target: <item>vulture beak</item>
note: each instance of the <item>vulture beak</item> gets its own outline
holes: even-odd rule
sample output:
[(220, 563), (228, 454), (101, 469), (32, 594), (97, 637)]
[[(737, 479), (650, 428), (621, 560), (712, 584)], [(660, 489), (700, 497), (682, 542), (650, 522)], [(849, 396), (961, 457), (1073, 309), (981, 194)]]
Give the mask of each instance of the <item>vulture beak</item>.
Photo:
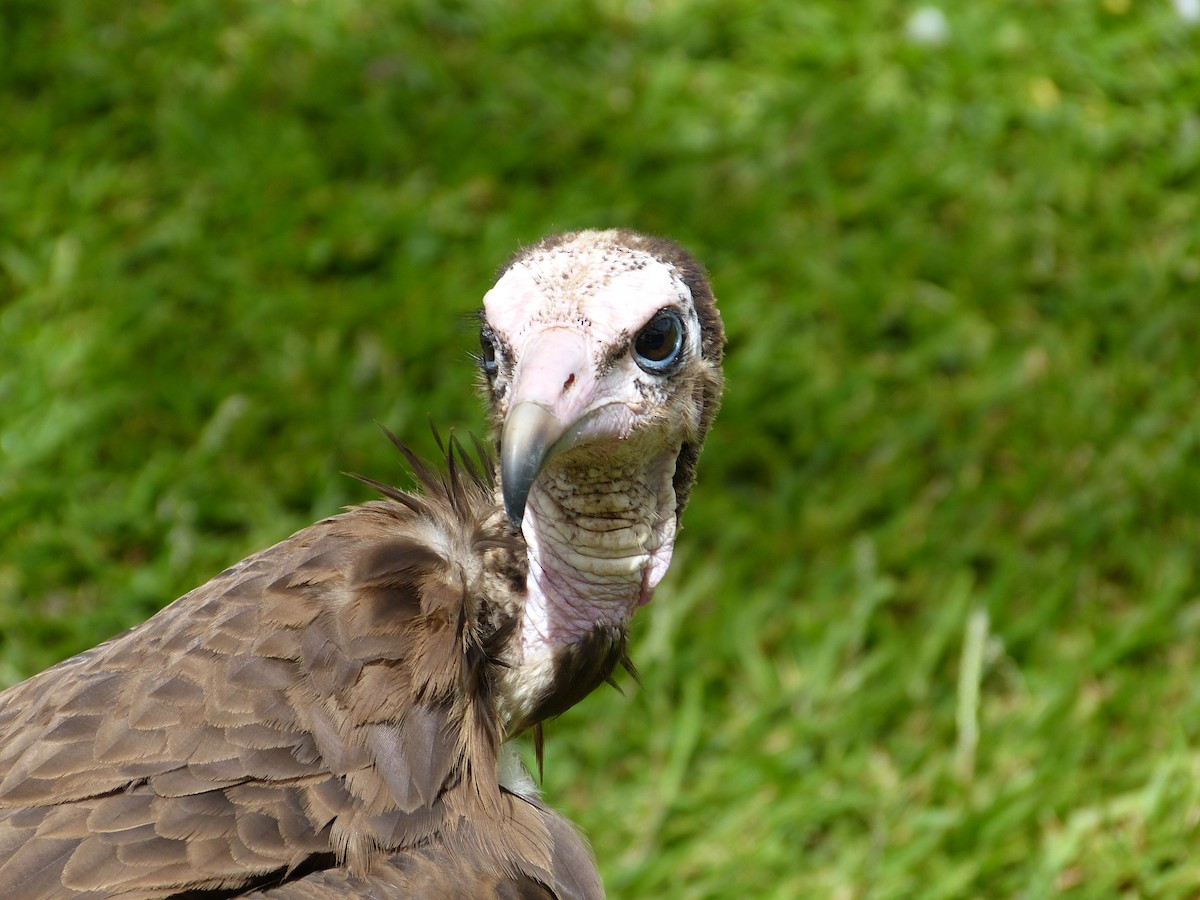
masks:
[(523, 401), (511, 408), (502, 430), (500, 467), (502, 490), (506, 513), (514, 526), (520, 528), (530, 490), (555, 444), (567, 428), (554, 414), (535, 402)]
[(501, 431), (500, 474), (505, 510), (511, 522), (519, 528), (523, 519), (529, 494), (540, 472), (550, 458), (575, 443), (578, 437), (576, 425), (584, 418), (595, 388), (594, 367), (591, 363), (583, 337), (576, 329), (548, 328), (530, 337), (524, 348), (515, 375), (509, 410)]

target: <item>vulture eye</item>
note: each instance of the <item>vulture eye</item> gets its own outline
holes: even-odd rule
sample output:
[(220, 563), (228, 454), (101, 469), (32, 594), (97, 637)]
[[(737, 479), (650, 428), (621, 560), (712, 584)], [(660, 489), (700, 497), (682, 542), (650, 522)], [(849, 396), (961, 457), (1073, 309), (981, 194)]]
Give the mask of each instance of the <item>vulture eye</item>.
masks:
[(488, 331), (481, 331), (480, 336), (481, 352), (479, 358), (480, 366), (488, 377), (494, 376), (498, 370), (498, 366), (495, 339)]
[(662, 374), (672, 367), (679, 359), (683, 343), (683, 326), (679, 313), (674, 309), (669, 307), (661, 310), (638, 332), (633, 343), (634, 361), (644, 370), (652, 374)]

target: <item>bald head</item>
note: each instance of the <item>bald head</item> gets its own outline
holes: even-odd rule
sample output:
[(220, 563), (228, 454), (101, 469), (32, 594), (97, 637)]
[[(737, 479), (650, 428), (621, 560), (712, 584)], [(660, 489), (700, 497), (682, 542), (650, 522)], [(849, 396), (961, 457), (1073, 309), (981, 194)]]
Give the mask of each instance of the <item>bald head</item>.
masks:
[(550, 458), (571, 452), (616, 453), (622, 442), (637, 440), (639, 452), (652, 453), (671, 448), (679, 463), (675, 471), (676, 513), (683, 508), (693, 479), (695, 458), (716, 409), (721, 388), (720, 361), (724, 337), (709, 285), (696, 261), (674, 243), (625, 231), (580, 231), (551, 237), (513, 257), (484, 301), (483, 370), (502, 447), (502, 481), (511, 518), (520, 521), (525, 494)]

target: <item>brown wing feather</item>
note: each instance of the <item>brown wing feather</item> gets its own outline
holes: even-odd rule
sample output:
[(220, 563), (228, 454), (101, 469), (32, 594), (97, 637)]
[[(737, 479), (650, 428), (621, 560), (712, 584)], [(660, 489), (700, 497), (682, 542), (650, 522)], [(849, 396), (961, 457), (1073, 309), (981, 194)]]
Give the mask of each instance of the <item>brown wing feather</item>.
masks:
[(324, 900), (332, 897), (417, 900), (509, 900), (543, 898), (547, 900), (599, 900), (605, 895), (589, 848), (567, 820), (535, 801), (504, 793), (501, 803), (505, 811), (504, 843), (497, 842), (466, 821), (428, 842), (380, 859), (367, 875), (357, 875), (342, 868), (324, 869), (277, 886), (266, 886), (248, 896), (276, 900)]
[(132, 630), (0, 694), (0, 896), (82, 897), (121, 894), (158, 898), (196, 889), (229, 894), (268, 884), (280, 896), (337, 896), (341, 885), (372, 884), (362, 896), (391, 896), (386, 883), (456, 885), (451, 897), (491, 878), (497, 896), (545, 896), (556, 881), (560, 845), (577, 864), (587, 848), (554, 814), (499, 790), (495, 757), (501, 735), (491, 696), (492, 668), (511, 629), (515, 599), (496, 596), (510, 584), (516, 551), (484, 477), (438, 478), (421, 470), (428, 495), (372, 503), (316, 524), (229, 569)]

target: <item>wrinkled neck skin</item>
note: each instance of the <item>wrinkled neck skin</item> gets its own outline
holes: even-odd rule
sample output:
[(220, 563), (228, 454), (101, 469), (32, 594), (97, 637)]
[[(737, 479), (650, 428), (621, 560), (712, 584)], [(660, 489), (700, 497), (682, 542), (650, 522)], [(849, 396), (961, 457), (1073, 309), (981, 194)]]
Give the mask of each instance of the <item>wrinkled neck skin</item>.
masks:
[(528, 549), (529, 567), (525, 613), (520, 637), (522, 663), (532, 663), (588, 636), (599, 626), (624, 627), (639, 606), (647, 604), (670, 564), (676, 527), (676, 500), (672, 482), (679, 447), (667, 448), (648, 456), (630, 440), (587, 453), (570, 453), (552, 460), (539, 477), (530, 494), (522, 528)]

